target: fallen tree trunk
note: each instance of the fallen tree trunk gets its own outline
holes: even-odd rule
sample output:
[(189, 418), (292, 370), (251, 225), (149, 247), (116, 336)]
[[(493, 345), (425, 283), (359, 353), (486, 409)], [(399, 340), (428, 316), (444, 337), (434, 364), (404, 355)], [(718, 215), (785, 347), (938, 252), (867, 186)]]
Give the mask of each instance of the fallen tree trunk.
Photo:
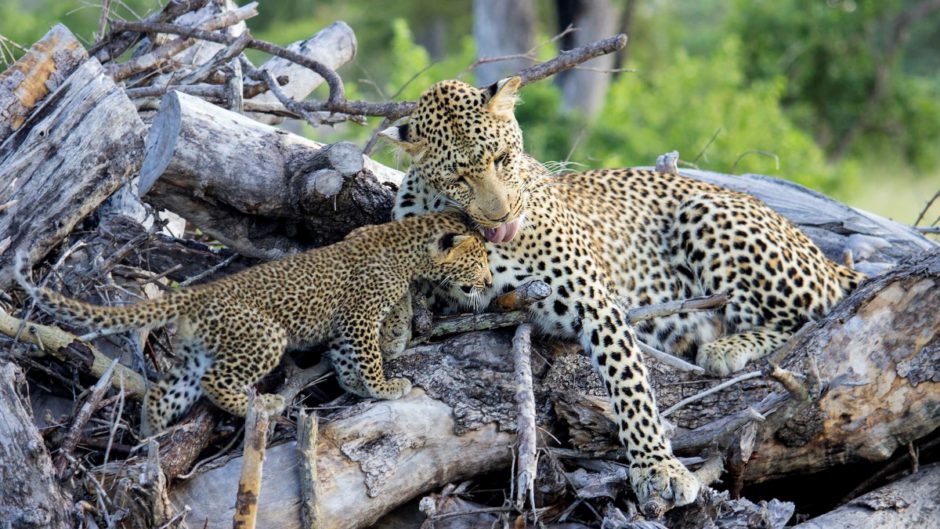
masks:
[(83, 46), (65, 26), (57, 24), (21, 58), (0, 74), (0, 144), (23, 124), (30, 112), (45, 99), (48, 94), (56, 90), (87, 56)]
[(61, 488), (54, 471), (51, 459), (35, 426), (33, 416), (24, 406), (20, 394), (20, 388), (25, 382), (22, 373), (15, 364), (0, 360), (0, 437), (0, 511), (0, 518), (6, 527), (27, 528), (69, 529), (75, 526), (72, 514), (72, 501)]
[(106, 75), (97, 61), (92, 59), (81, 64), (48, 99), (41, 108), (32, 114), (0, 147), (0, 189), (7, 207), (0, 219), (0, 233), (4, 239), (0, 243), (0, 286), (6, 287), (11, 282), (13, 256), (20, 250), (27, 251), (30, 262), (35, 262), (61, 241), (77, 224), (124, 183), (139, 166), (143, 146), (144, 126), (124, 92)]
[[(165, 96), (150, 131), (139, 183), (141, 194), (152, 204), (178, 213), (208, 233), (246, 255), (268, 259), (313, 246), (334, 242), (359, 225), (383, 222), (388, 219), (394, 193), (363, 168), (381, 170), (379, 165), (365, 161), (361, 151), (351, 144), (322, 145), (257, 122), (185, 94), (173, 92)], [(205, 149), (208, 142), (217, 148)]]
[(794, 527), (794, 529), (907, 529), (915, 527), (940, 527), (940, 510), (937, 505), (940, 494), (940, 464), (934, 464), (923, 468), (913, 474), (891, 483), (851, 501), (846, 505)]

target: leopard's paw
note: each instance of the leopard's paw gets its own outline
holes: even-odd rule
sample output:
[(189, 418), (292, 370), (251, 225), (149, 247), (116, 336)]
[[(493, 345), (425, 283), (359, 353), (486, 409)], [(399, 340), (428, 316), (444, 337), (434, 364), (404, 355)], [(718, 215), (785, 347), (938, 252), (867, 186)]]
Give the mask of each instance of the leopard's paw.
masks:
[(639, 501), (640, 508), (648, 517), (658, 518), (664, 513), (672, 508), (689, 504), (695, 501), (699, 494), (701, 484), (697, 477), (683, 465), (674, 456), (668, 456), (660, 461), (645, 459), (634, 463), (630, 469), (630, 477), (631, 485)]
[(386, 381), (373, 391), (371, 397), (386, 400), (393, 400), (398, 399), (408, 394), (412, 388), (411, 382), (405, 378), (393, 378)]
[(702, 345), (696, 357), (696, 363), (705, 369), (710, 374), (721, 376), (725, 376), (729, 374), (743, 369), (746, 365), (749, 359), (749, 355), (745, 351), (738, 347), (730, 347), (720, 341)]

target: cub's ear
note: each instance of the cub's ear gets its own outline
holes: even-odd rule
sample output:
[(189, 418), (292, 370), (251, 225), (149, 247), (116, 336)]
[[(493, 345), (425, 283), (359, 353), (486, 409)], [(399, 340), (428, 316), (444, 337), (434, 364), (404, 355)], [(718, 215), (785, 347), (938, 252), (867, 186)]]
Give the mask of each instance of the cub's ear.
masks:
[(410, 136), (410, 131), (408, 123), (400, 125), (392, 126), (379, 132), (380, 137), (393, 143), (412, 155), (416, 154), (421, 148), (423, 142), (415, 142)]
[(432, 254), (436, 255), (444, 262), (450, 261), (456, 259), (459, 255), (463, 248), (473, 240), (473, 236), (471, 235), (452, 233), (447, 233), (440, 237), (432, 251)]
[(486, 104), (486, 108), (495, 116), (500, 119), (508, 120), (514, 117), (513, 109), (517, 100), (516, 95), (522, 81), (520, 76), (515, 76), (503, 79), (496, 82), (487, 89), (491, 97)]

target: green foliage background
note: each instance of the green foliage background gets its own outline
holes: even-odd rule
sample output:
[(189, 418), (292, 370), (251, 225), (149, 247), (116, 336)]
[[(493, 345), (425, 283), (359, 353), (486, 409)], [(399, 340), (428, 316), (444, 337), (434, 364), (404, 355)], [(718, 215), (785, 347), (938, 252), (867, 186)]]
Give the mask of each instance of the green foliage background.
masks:
[[(758, 172), (791, 179), (875, 211), (911, 222), (925, 201), (940, 185), (940, 11), (913, 23), (893, 58), (886, 55), (895, 16), (917, 0), (639, 0), (630, 33), (628, 72), (616, 75), (598, 119), (591, 121), (561, 112), (561, 93), (549, 80), (524, 88), (517, 114), (525, 132), (528, 151), (544, 161), (564, 161), (571, 167), (650, 165), (659, 154), (676, 148), (685, 160), (705, 169), (735, 173)], [(254, 36), (282, 44), (302, 39), (336, 20), (345, 20), (356, 32), (360, 48), (356, 60), (340, 71), (351, 97), (375, 100), (414, 99), (433, 81), (457, 77), (473, 83), (472, 1), (262, 0), (259, 17), (248, 21)], [(56, 22), (63, 22), (88, 42), (93, 41), (100, 10), (91, 2), (75, 0), (7, 0), (0, 4), (0, 35), (27, 47)], [(328, 131), (304, 129), (306, 134), (322, 139), (349, 138), (363, 145), (380, 121), (372, 118), (368, 127), (344, 126)], [(157, 0), (124, 0), (113, 7), (116, 17), (133, 18), (159, 8)], [(540, 42), (556, 34), (551, 1), (538, 0)], [(868, 102), (880, 63), (888, 66), (884, 96), (874, 105)], [(390, 148), (382, 148), (374, 155), (386, 163), (397, 163)], [(537, 52), (547, 59), (558, 52), (548, 44)], [(22, 53), (6, 45), (14, 56)], [(613, 2), (621, 9), (626, 0)]]

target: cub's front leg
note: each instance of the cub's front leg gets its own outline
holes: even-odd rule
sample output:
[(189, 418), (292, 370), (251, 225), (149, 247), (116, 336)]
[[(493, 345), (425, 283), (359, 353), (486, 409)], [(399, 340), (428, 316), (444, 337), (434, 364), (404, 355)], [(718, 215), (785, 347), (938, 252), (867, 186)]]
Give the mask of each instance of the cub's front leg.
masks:
[(383, 358), (390, 359), (397, 357), (404, 351), (412, 337), (412, 322), (413, 316), (412, 297), (410, 289), (392, 308), (382, 322), (380, 334), (380, 348)]
[(404, 378), (386, 379), (382, 363), (382, 352), (379, 346), (381, 315), (372, 311), (340, 315), (337, 322), (338, 336), (331, 344), (329, 355), (342, 387), (349, 391), (362, 397), (389, 400), (398, 399), (411, 391), (411, 382)]

